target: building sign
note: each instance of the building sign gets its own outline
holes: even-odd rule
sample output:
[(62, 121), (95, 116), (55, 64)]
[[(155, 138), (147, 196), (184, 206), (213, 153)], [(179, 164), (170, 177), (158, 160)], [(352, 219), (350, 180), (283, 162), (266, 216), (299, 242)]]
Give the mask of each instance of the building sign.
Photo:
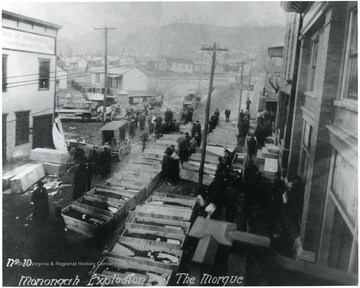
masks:
[(7, 49), (24, 51), (37, 53), (50, 54), (55, 55), (55, 39), (50, 37), (34, 34), (26, 32), (19, 31), (6, 28), (2, 27), (2, 48)]

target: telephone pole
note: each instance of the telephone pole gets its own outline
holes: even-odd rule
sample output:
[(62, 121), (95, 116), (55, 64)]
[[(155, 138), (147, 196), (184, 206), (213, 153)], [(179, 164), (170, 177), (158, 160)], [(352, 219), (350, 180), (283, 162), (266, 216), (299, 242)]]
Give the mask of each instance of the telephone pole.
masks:
[(239, 105), (238, 120), (240, 119), (240, 114), (241, 108), (242, 98), (243, 86), (242, 88), (243, 84), (243, 76), (244, 66), (245, 62), (244, 61), (239, 64), (241, 64), (241, 68), (240, 85), (240, 96)]
[(107, 54), (108, 46), (107, 48), (108, 32), (110, 30), (115, 30), (117, 29), (113, 27), (111, 28), (106, 26), (103, 28), (94, 28), (94, 30), (100, 30), (104, 31), (105, 35), (105, 88), (103, 102), (103, 124), (105, 124), (106, 120), (106, 105), (107, 97), (108, 79), (108, 71)]
[(155, 91), (155, 96), (157, 96), (158, 77), (158, 73), (160, 61), (161, 51), (162, 47), (162, 43), (164, 27), (162, 24), (161, 36), (160, 38), (159, 51), (156, 70), (156, 74)]
[[(208, 129), (208, 125), (210, 113), (211, 96), (213, 91), (213, 83), (215, 67), (216, 59), (219, 54), (223, 51), (228, 51), (228, 49), (226, 48), (221, 48), (214, 43), (212, 47), (207, 47), (203, 46), (201, 50), (203, 51), (207, 51), (210, 55), (212, 59), (211, 71), (209, 83), (209, 87), (207, 100), (206, 111), (204, 129), (204, 134), (202, 146), (201, 159), (199, 173), (199, 189), (201, 188), (203, 181), (204, 166), (205, 160), (207, 141)], [(212, 53), (208, 52), (212, 50)]]
[(203, 55), (203, 49), (201, 53), (201, 58), (200, 63), (201, 61), (200, 66), (200, 71), (199, 82), (199, 86), (198, 89), (200, 94), (201, 88), (202, 72)]

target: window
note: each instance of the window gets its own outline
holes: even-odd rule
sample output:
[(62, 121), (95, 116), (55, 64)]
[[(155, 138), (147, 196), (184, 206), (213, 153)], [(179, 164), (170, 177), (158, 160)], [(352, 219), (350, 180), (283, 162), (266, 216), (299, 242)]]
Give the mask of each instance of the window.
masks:
[(49, 89), (50, 81), (50, 60), (44, 59), (40, 59), (39, 62), (39, 89), (42, 90), (47, 90)]
[(2, 55), (2, 92), (7, 92), (7, 55)]
[(358, 23), (357, 18), (357, 9), (352, 11), (350, 17), (349, 26), (348, 41), (347, 43), (348, 47), (347, 51), (344, 77), (344, 87), (343, 94), (345, 98), (357, 99), (358, 81), (358, 55), (357, 48), (358, 50), (357, 41), (358, 41), (357, 28)]
[(316, 38), (313, 42), (312, 46), (312, 50), (311, 63), (309, 77), (309, 82), (308, 89), (309, 91), (313, 91), (314, 89), (315, 78), (316, 70), (316, 65), (318, 53), (319, 38)]
[(16, 134), (15, 145), (19, 145), (30, 142), (29, 141), (29, 111), (25, 111), (27, 112), (16, 112)]
[(96, 83), (99, 83), (100, 81), (100, 74), (98, 73), (95, 74), (95, 79)]

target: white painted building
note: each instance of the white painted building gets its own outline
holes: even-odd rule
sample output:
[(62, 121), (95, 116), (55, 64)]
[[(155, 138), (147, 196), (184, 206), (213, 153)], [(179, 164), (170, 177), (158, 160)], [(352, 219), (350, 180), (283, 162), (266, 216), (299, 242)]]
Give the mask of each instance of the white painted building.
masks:
[(18, 157), (25, 157), (29, 155), (31, 149), (38, 147), (52, 147), (52, 117), (54, 109), (56, 57), (56, 47), (57, 33), (61, 26), (2, 10), (2, 103), (3, 163)]
[[(131, 91), (135, 90), (137, 91), (141, 90), (146, 92), (148, 85), (148, 77), (146, 74), (136, 67), (115, 67), (108, 65), (108, 88), (113, 89)], [(94, 65), (92, 66), (88, 66), (87, 70), (86, 85), (87, 88), (94, 92), (98, 92), (102, 93), (105, 87), (105, 69), (103, 65)]]

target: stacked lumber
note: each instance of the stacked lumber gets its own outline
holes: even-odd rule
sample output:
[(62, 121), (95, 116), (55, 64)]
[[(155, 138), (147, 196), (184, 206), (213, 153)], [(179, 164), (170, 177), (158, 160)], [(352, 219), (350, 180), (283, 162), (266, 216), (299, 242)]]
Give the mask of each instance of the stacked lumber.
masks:
[(41, 179), (45, 176), (45, 174), (44, 169), (42, 164), (26, 164), (16, 169), (16, 175), (11, 174), (7, 174), (13, 176), (8, 179), (9, 183), (10, 181), (10, 186), (13, 193), (20, 193), (24, 192)]
[(64, 151), (60, 150), (44, 148), (38, 148), (31, 150), (30, 160), (39, 162), (43, 164), (44, 170), (46, 174), (55, 175), (60, 176), (66, 173), (67, 169), (67, 163), (70, 158), (68, 151)]
[[(152, 285), (161, 286), (166, 286), (173, 272), (177, 272), (181, 263), (183, 252), (183, 247), (190, 227), (192, 216), (196, 207), (196, 199), (192, 197), (176, 195), (167, 193), (154, 192), (145, 202), (142, 206), (138, 205), (135, 210), (129, 213), (128, 222), (125, 223), (125, 229), (121, 236), (117, 237), (116, 241), (106, 252), (104, 257), (99, 261), (99, 265), (93, 269), (92, 274), (97, 277), (110, 280), (115, 276), (124, 279), (127, 272), (132, 272), (143, 276), (145, 281), (136, 286)], [(110, 267), (116, 267), (107, 270), (103, 268), (105, 261), (110, 261)], [(137, 269), (135, 271), (129, 271), (128, 267)], [(124, 286), (130, 286), (127, 282)]]

